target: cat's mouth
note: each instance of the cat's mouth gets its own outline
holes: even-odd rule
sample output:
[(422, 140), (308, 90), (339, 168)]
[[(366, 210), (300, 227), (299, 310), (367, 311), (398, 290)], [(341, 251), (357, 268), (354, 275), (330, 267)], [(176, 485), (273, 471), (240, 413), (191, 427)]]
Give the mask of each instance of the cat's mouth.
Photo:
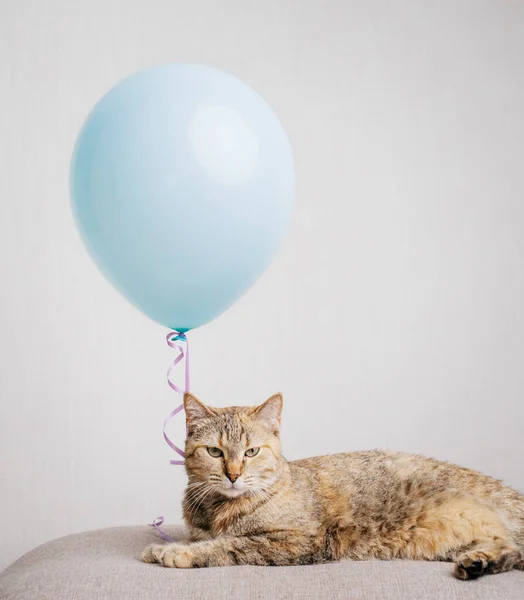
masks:
[(235, 498), (245, 493), (247, 490), (245, 483), (242, 478), (240, 478), (233, 482), (228, 479), (223, 480), (220, 492), (224, 495), (230, 498)]
[(222, 488), (221, 491), (222, 494), (230, 498), (234, 498), (238, 497), (242, 495), (247, 491), (245, 488), (241, 489), (234, 487), (231, 487), (227, 488)]

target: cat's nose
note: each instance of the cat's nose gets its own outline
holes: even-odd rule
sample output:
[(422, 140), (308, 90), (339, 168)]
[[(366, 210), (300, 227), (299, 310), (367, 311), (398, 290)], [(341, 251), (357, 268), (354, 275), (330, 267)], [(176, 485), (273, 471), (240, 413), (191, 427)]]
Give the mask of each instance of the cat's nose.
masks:
[(233, 483), (240, 477), (240, 473), (226, 473), (226, 475), (231, 482)]

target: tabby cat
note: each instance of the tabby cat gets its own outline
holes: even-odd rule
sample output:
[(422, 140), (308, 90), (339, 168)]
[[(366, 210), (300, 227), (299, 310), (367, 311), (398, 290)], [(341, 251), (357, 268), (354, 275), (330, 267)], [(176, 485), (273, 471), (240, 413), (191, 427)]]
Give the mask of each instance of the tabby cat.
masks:
[(189, 542), (150, 546), (143, 552), (143, 561), (181, 568), (239, 565), (303, 565), (346, 559), (413, 559), (455, 561), (454, 572), (459, 579), (474, 579), (482, 575), (524, 568), (524, 496), (494, 480), (475, 471), (415, 455), (374, 450), (316, 457), (289, 462), (282, 456), (279, 434), (283, 397), (278, 393), (258, 407), (210, 408), (187, 392), (184, 398), (187, 422), (186, 468), (189, 479), (183, 503), (184, 518), (190, 532)]

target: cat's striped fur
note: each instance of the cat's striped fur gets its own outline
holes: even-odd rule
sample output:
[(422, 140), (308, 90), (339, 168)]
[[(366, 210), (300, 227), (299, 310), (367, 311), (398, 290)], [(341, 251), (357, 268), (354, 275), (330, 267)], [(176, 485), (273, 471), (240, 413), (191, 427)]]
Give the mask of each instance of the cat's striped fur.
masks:
[(484, 574), (524, 568), (524, 497), (496, 480), (471, 470), (415, 455), (377, 451), (358, 452), (318, 457), (289, 462), (282, 456), (279, 435), (282, 396), (276, 395), (259, 407), (210, 408), (188, 393), (184, 397), (187, 418), (186, 465), (189, 482), (183, 502), (184, 516), (191, 535), (188, 544), (153, 545), (144, 550), (143, 559), (170, 567), (198, 567), (248, 564), (259, 565), (292, 565), (318, 563), (342, 559), (393, 559), (398, 558), (455, 561), (455, 576), (470, 580)]

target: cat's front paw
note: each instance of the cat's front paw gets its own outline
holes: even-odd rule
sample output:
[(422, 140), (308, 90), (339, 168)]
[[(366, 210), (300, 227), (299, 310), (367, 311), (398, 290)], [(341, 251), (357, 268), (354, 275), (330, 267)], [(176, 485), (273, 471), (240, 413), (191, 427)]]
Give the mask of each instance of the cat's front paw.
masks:
[(145, 548), (142, 554), (143, 561), (149, 563), (157, 563), (163, 566), (173, 568), (191, 568), (195, 566), (195, 554), (189, 546), (180, 544), (171, 544), (165, 545), (153, 544)]

